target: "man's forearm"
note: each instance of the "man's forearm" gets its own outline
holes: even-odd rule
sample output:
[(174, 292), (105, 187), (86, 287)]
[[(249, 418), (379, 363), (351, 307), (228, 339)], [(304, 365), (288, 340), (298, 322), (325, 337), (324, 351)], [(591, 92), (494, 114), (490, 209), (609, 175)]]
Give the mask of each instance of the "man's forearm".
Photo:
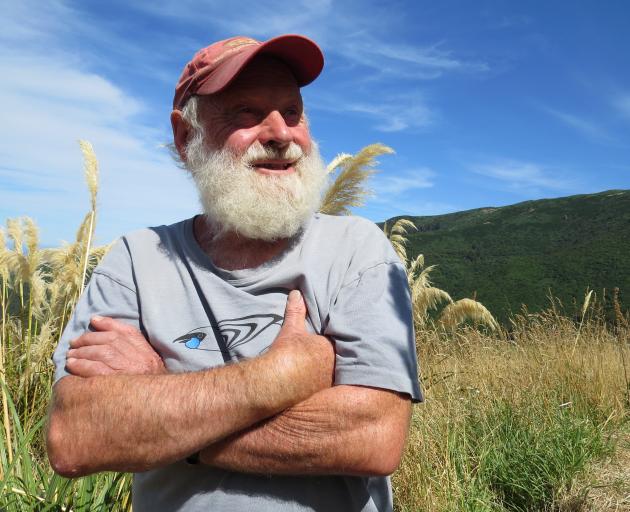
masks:
[(55, 387), (48, 432), (49, 457), (56, 471), (67, 476), (75, 476), (102, 470), (141, 471), (182, 459), (199, 449), (281, 411), (306, 398), (323, 387), (322, 382), (307, 383), (301, 374), (313, 361), (297, 358), (281, 359), (269, 353), (254, 360), (195, 373), (162, 375), (118, 375), (85, 379), (72, 376), (64, 377)]
[(403, 449), (409, 422), (410, 402), (396, 393), (370, 388), (351, 386), (338, 386), (321, 391), (276, 416), (208, 447), (201, 452), (201, 459), (203, 463), (230, 470), (266, 474), (328, 474), (373, 475), (391, 474), (397, 466)]

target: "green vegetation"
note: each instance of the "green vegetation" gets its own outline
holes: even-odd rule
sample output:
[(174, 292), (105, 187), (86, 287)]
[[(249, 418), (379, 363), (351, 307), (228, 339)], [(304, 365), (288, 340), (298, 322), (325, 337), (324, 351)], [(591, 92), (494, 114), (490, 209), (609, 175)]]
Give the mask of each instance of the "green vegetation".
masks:
[[(415, 244), (427, 227), (420, 223), (417, 235), (409, 223), (390, 223), (385, 230), (406, 264), (413, 293), (418, 355), (421, 365), (427, 403), (414, 408), (406, 455), (393, 478), (395, 509), (400, 511), (497, 512), (558, 510), (564, 512), (623, 510), (630, 508), (626, 460), (630, 460), (630, 428), (627, 420), (630, 407), (630, 336), (629, 317), (616, 296), (606, 306), (592, 294), (576, 306), (577, 318), (567, 317), (555, 301), (543, 313), (512, 316), (510, 332), (498, 327), (476, 330), (476, 321), (491, 326), (494, 320), (480, 304), (470, 300), (453, 302), (445, 291), (432, 287), (422, 256), (411, 256), (406, 239), (410, 232)], [(0, 510), (9, 512), (34, 511), (127, 511), (131, 509), (130, 474), (103, 473), (70, 481), (54, 474), (46, 459), (43, 431), (53, 377), (51, 354), (88, 276), (106, 249), (90, 247), (96, 214), (96, 160), (89, 145), (82, 144), (93, 207), (84, 218), (74, 243), (57, 249), (40, 250), (36, 226), (27, 219), (7, 221), (8, 245), (0, 229)], [(373, 157), (389, 150), (377, 145), (353, 157), (343, 154), (330, 169), (338, 168), (347, 184), (335, 183), (346, 195), (342, 202), (329, 195), (330, 208), (339, 212), (366, 193), (361, 185), (374, 163)], [(485, 218), (479, 211), (448, 216), (456, 236), (463, 236), (467, 214)], [(444, 321), (432, 321), (426, 313), (439, 303), (448, 302)], [(573, 278), (582, 291), (590, 281), (583, 282), (577, 266)], [(449, 266), (425, 251), (445, 274)], [(610, 278), (629, 277), (621, 269)], [(613, 196), (627, 202), (630, 193)], [(615, 321), (604, 321), (609, 308)], [(469, 217), (468, 225), (485, 224)]]
[(399, 470), (394, 476), (396, 509), (402, 511), (421, 511), (516, 512), (553, 510), (567, 512), (628, 510), (630, 486), (626, 469), (602, 471), (601, 467), (614, 468), (616, 459), (627, 460), (630, 455), (629, 392), (627, 374), (629, 355), (627, 316), (619, 319), (618, 328), (610, 329), (597, 312), (601, 310), (591, 302), (582, 326), (550, 309), (541, 314), (516, 316), (510, 340), (505, 333), (488, 335), (470, 328), (460, 328), (450, 335), (438, 329), (428, 329), (418, 334), (418, 354), (423, 370), (427, 403), (414, 409), (407, 453)]
[(410, 233), (408, 250), (411, 256), (423, 254), (428, 265), (438, 264), (432, 276), (437, 285), (449, 291), (454, 300), (465, 297), (479, 299), (501, 323), (506, 324), (511, 313), (519, 313), (523, 303), (532, 313), (548, 307), (550, 294), (568, 307), (581, 300), (587, 287), (594, 290), (608, 309), (608, 316), (612, 320), (612, 290), (617, 286), (623, 295), (630, 287), (630, 191), (614, 190), (601, 193), (527, 202), (499, 208), (484, 208), (444, 215), (425, 217), (406, 217), (414, 222), (418, 229)]

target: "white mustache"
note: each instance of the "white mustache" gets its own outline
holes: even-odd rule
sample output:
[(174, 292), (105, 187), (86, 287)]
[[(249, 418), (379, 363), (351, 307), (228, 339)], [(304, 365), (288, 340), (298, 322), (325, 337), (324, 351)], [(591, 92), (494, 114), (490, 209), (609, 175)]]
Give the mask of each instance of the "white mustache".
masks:
[(246, 165), (251, 167), (254, 163), (266, 160), (281, 160), (296, 161), (304, 157), (305, 153), (299, 145), (291, 141), (289, 145), (283, 148), (279, 148), (272, 146), (264, 146), (259, 142), (257, 141), (252, 144), (242, 156), (242, 162)]

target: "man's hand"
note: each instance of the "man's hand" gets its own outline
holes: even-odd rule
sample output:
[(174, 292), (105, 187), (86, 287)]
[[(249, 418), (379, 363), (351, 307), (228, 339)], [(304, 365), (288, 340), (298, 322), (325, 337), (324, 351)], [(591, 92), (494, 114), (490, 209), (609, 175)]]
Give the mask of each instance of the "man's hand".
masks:
[(91, 377), (116, 374), (127, 375), (152, 375), (167, 373), (162, 360), (141, 333), (133, 327), (110, 318), (96, 316), (91, 319), (91, 325), (96, 332), (88, 332), (70, 342), (70, 349), (67, 354), (66, 367), (71, 374), (81, 377)]
[(313, 375), (318, 377), (320, 382), (316, 384), (316, 390), (327, 388), (333, 385), (335, 354), (332, 342), (326, 337), (309, 333), (306, 329), (306, 306), (301, 293), (297, 290), (293, 290), (289, 294), (286, 305), (284, 318), (282, 327), (269, 349), (269, 355), (279, 356), (279, 360), (291, 364), (304, 360), (307, 365), (321, 369)]

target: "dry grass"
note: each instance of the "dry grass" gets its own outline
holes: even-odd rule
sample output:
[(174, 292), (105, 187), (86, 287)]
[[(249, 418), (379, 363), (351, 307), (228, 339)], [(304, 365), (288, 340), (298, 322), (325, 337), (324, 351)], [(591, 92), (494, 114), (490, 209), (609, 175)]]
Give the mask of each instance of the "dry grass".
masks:
[[(522, 510), (500, 500), (502, 486), (480, 477), (482, 466), (492, 462), (492, 457), (503, 456), (494, 445), (503, 439), (495, 433), (505, 427), (502, 422), (520, 420), (506, 426), (508, 435), (517, 435), (522, 431), (543, 443), (548, 441), (545, 433), (567, 428), (566, 443), (562, 438), (546, 456), (544, 451), (531, 457), (531, 469), (527, 457), (518, 459), (519, 446), (510, 448), (523, 467), (521, 472), (543, 472), (558, 461), (544, 459), (585, 457), (584, 464), (597, 452), (596, 446), (585, 455), (572, 445), (571, 435), (577, 435), (581, 443), (602, 442), (600, 453), (605, 454), (609, 436), (622, 436), (627, 420), (626, 386), (620, 350), (628, 357), (628, 343), (621, 345), (616, 334), (594, 319), (587, 320), (581, 327), (582, 334), (574, 352), (576, 335), (579, 327), (568, 319), (551, 313), (518, 318), (511, 335), (486, 335), (470, 328), (461, 329), (449, 335), (439, 330), (428, 330), (418, 334), (418, 348), (426, 391), (426, 403), (415, 407), (412, 428), (404, 461), (394, 480), (397, 510), (413, 511), (494, 510)], [(615, 502), (597, 510), (627, 510), (627, 495), (610, 493), (604, 499), (592, 487), (588, 498), (596, 508), (598, 500)], [(564, 496), (547, 504), (550, 508), (568, 503), (567, 496), (574, 500), (580, 495), (570, 492), (570, 479), (558, 483), (553, 493), (565, 490)], [(515, 413), (510, 415), (494, 414), (506, 407)], [(496, 473), (502, 478), (519, 478), (514, 475)], [(487, 443), (477, 438), (480, 432), (487, 436)], [(575, 431), (580, 425), (593, 430)], [(600, 471), (595, 462), (589, 471)], [(478, 421), (490, 421), (478, 429)], [(627, 339), (629, 332), (620, 334)]]
[(609, 456), (588, 465), (587, 469), (558, 500), (559, 512), (626, 512), (630, 510), (630, 430), (626, 427), (615, 436), (616, 450)]

